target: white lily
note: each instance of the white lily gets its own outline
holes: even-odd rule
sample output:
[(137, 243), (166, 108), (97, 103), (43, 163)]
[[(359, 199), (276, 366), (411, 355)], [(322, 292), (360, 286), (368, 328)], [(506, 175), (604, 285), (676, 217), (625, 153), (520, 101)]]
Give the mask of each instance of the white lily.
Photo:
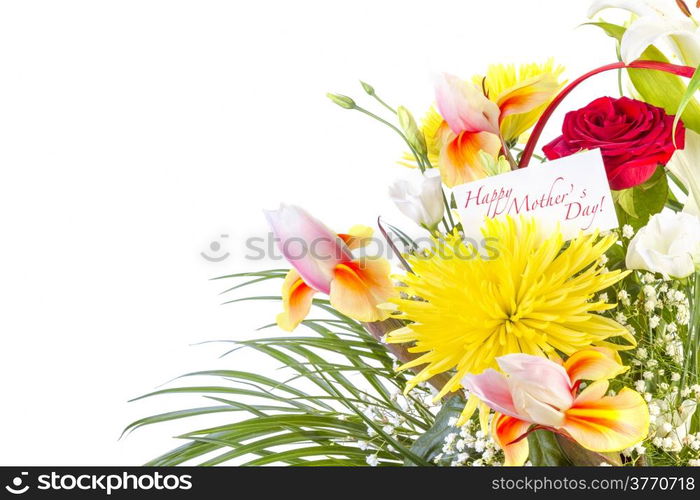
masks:
[(700, 62), (700, 37), (699, 26), (695, 19), (684, 14), (676, 0), (595, 0), (587, 13), (590, 19), (604, 9), (615, 8), (626, 10), (637, 16), (632, 22), (621, 39), (621, 55), (624, 62), (628, 63), (638, 59), (647, 48), (662, 39), (670, 40), (673, 51), (688, 66), (697, 66)]
[(442, 196), (442, 189), (441, 178), (437, 175), (424, 177), (419, 174), (420, 178), (408, 180), (402, 179), (393, 183), (389, 190), (389, 195), (401, 212), (419, 225), (429, 228), (434, 228), (442, 218), (444, 213), (444, 202)]
[(668, 170), (674, 174), (682, 183), (687, 189), (689, 194), (684, 207), (684, 212), (700, 216), (700, 207), (698, 204), (700, 201), (700, 135), (686, 128), (685, 147), (683, 150), (677, 150), (667, 165)]

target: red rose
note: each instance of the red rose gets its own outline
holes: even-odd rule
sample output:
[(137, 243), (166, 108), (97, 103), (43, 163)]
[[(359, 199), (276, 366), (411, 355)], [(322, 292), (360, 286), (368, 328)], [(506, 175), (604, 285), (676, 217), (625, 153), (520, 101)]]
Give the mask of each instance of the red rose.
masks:
[[(562, 129), (562, 135), (543, 148), (546, 157), (551, 160), (571, 155), (582, 150), (601, 149), (602, 155), (611, 189), (618, 190), (629, 188), (643, 183), (651, 177), (659, 165), (665, 165), (676, 150), (672, 138), (674, 116), (669, 115), (661, 108), (650, 105), (644, 102), (624, 97), (618, 99), (603, 97), (593, 101), (583, 108), (566, 114)], [(685, 129), (680, 121), (676, 131), (676, 144), (679, 149), (684, 149)]]

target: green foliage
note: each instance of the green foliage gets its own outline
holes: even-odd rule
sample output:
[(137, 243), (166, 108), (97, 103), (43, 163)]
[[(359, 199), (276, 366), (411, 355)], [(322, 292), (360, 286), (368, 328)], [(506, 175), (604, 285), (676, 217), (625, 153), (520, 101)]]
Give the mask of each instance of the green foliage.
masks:
[[(678, 114), (684, 113), (687, 108), (694, 103), (695, 103), (694, 96), (698, 89), (700, 89), (700, 72), (696, 70), (689, 82), (686, 91), (683, 96), (677, 111)], [(677, 125), (680, 119), (679, 116), (676, 116), (673, 129), (675, 138), (675, 133)]]
[(669, 193), (668, 181), (663, 167), (659, 167), (651, 178), (645, 183), (635, 187), (624, 190), (612, 192), (617, 211), (619, 221), (621, 225), (629, 224), (636, 230), (647, 224), (650, 217), (663, 209), (668, 199)]
[(529, 455), (529, 459), (533, 466), (568, 466), (573, 465), (562, 450), (556, 437), (551, 431), (540, 429), (532, 432), (528, 435)]
[[(453, 396), (446, 401), (439, 412), (436, 416), (434, 425), (415, 441), (411, 450), (415, 454), (430, 463), (440, 454), (447, 435), (452, 432), (455, 432), (455, 427), (450, 425), (450, 420), (454, 418), (458, 418), (464, 408), (466, 401), (460, 396)], [(417, 465), (411, 460), (406, 458), (406, 465)]]
[[(425, 459), (411, 450), (417, 437), (433, 426), (434, 416), (421, 399), (427, 394), (420, 389), (399, 402), (397, 396), (406, 386), (406, 376), (395, 372), (393, 359), (382, 344), (377, 341), (357, 322), (332, 309), (327, 300), (316, 299), (313, 305), (327, 317), (305, 320), (296, 335), (265, 337), (229, 342), (232, 346), (227, 355), (243, 349), (259, 353), (273, 359), (286, 369), (273, 379), (256, 373), (234, 370), (211, 370), (187, 374), (176, 380), (210, 379), (214, 382), (203, 385), (184, 385), (159, 390), (136, 399), (176, 395), (199, 395), (207, 401), (208, 405), (167, 412), (136, 420), (125, 429), (125, 434), (150, 425), (183, 420), (189, 423), (190, 429), (177, 436), (184, 444), (148, 462), (152, 466), (170, 466), (184, 464), (209, 466), (230, 463), (246, 465), (283, 464), (300, 466), (319, 465), (363, 466), (370, 455), (375, 455), (379, 466), (397, 466), (408, 460), (419, 465), (430, 465)], [(277, 269), (263, 272), (232, 274), (217, 279), (245, 279), (245, 283), (227, 288), (227, 292), (251, 284), (284, 277), (286, 270)], [(210, 426), (195, 425), (200, 417), (232, 415), (224, 424)], [(232, 300), (228, 303), (246, 300), (280, 300), (274, 296), (256, 296)], [(386, 432), (389, 415), (393, 419), (392, 432)], [(363, 450), (357, 444), (364, 441)]]

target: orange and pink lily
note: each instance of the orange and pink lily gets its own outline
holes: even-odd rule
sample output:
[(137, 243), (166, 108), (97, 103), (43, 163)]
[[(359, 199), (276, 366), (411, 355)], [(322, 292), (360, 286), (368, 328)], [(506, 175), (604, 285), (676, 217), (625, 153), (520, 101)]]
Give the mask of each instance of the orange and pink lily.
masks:
[[(595, 347), (575, 352), (563, 364), (541, 357), (524, 354), (510, 354), (496, 359), (502, 372), (489, 369), (478, 375), (467, 375), (463, 381), (464, 387), (496, 412), (492, 422), (492, 434), (505, 453), (505, 465), (524, 465), (529, 454), (527, 434), (537, 429), (549, 429), (574, 441), (586, 449), (600, 453), (618, 451), (635, 445), (647, 436), (649, 427), (649, 412), (646, 402), (638, 392), (625, 387), (615, 395), (607, 395), (609, 385), (608, 381), (626, 370), (616, 352), (608, 348)], [(579, 390), (584, 379), (591, 382), (585, 389)]]
[(500, 151), (508, 157), (510, 153), (508, 147), (532, 126), (542, 112), (545, 105), (555, 96), (561, 85), (557, 80), (562, 68), (554, 68), (551, 61), (543, 66), (535, 65), (526, 65), (517, 70), (511, 66), (493, 66), (480, 85), (448, 74), (441, 75), (436, 82), (436, 104), (443, 121), (435, 133), (435, 139), (440, 145), (438, 165), (445, 184), (450, 187), (486, 177), (481, 151), (497, 159)]
[(375, 258), (355, 259), (351, 251), (368, 244), (373, 230), (365, 226), (355, 226), (346, 234), (337, 234), (299, 207), (282, 205), (278, 210), (264, 212), (282, 253), (293, 267), (287, 274), (282, 287), (283, 312), (277, 316), (277, 323), (280, 328), (291, 332), (309, 313), (314, 295), (319, 292), (329, 295), (332, 308), (358, 321), (371, 322), (384, 320), (390, 314), (376, 306), (388, 301), (395, 293), (390, 277), (390, 265), (386, 259)]

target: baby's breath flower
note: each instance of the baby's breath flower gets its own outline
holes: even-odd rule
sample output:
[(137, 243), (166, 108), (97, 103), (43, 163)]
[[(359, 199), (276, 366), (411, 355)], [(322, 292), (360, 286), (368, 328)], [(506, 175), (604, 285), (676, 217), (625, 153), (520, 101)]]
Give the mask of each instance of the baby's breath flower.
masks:
[(661, 318), (657, 315), (653, 315), (649, 320), (649, 327), (653, 329), (654, 328), (655, 328), (660, 324)]
[(653, 274), (647, 272), (642, 276), (641, 281), (646, 284), (651, 283), (655, 281), (655, 278)]
[(630, 305), (630, 298), (629, 293), (625, 290), (620, 290), (617, 295), (619, 300), (623, 305), (628, 306)]

